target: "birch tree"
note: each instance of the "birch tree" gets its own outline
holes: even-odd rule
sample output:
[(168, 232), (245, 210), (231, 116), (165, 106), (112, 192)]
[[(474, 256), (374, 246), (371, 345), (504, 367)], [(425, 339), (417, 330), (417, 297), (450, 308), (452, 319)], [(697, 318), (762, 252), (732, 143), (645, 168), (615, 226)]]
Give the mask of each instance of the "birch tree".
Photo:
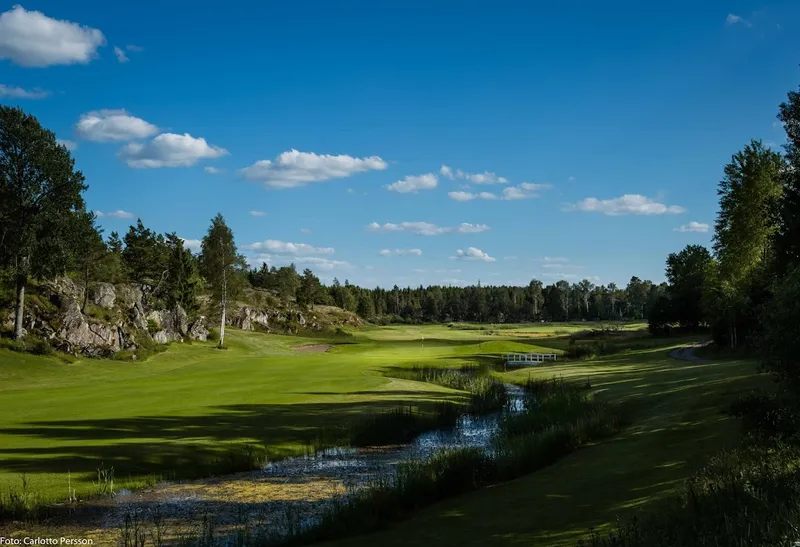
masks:
[(234, 299), (241, 288), (241, 282), (246, 264), (244, 257), (238, 253), (233, 233), (226, 223), (220, 212), (212, 220), (207, 235), (203, 238), (200, 257), (200, 263), (204, 276), (212, 288), (212, 297), (220, 312), (220, 333), (218, 347), (223, 348), (224, 342), (226, 319), (229, 302)]

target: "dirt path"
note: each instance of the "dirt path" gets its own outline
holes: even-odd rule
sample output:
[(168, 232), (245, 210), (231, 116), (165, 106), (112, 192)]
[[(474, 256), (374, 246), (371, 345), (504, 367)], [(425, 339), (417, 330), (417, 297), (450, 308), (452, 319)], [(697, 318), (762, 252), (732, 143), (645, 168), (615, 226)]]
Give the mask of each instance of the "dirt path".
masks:
[(670, 352), (670, 357), (679, 360), (700, 363), (707, 362), (707, 360), (694, 355), (694, 352), (697, 348), (704, 347), (712, 343), (710, 341), (700, 341), (675, 349)]

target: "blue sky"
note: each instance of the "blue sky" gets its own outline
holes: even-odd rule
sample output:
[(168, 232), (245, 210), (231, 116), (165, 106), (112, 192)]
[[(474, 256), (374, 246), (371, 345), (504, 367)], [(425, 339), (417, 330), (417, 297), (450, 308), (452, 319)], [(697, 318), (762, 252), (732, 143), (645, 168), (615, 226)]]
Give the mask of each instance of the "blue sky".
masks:
[(200, 240), (217, 211), (225, 216), (244, 252), (252, 259), (312, 268), (326, 281), (334, 277), (369, 286), (441, 283), (526, 284), (531, 278), (625, 284), (631, 275), (662, 281), (665, 256), (690, 243), (709, 244), (716, 210), (716, 185), (730, 156), (754, 137), (779, 147), (785, 138), (775, 119), (778, 104), (800, 83), (800, 5), (795, 0), (762, 4), (738, 1), (652, 3), (579, 1), (559, 3), (494, 1), (314, 2), (171, 2), (27, 1), (20, 7), (0, 3), (0, 102), (22, 106), (69, 144), (90, 187), (85, 197), (106, 231), (124, 231), (137, 216), (158, 232), (174, 231), (188, 240)]

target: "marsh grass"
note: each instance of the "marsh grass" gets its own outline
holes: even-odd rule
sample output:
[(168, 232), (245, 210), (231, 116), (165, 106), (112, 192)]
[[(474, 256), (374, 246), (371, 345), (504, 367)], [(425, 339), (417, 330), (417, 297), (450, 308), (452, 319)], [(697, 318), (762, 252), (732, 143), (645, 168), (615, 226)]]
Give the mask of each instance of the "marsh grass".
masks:
[(407, 443), (426, 431), (454, 426), (463, 412), (461, 405), (446, 402), (437, 404), (431, 412), (425, 412), (408, 405), (402, 405), (389, 411), (370, 414), (353, 422), (347, 434), (347, 442), (352, 446), (377, 446)]

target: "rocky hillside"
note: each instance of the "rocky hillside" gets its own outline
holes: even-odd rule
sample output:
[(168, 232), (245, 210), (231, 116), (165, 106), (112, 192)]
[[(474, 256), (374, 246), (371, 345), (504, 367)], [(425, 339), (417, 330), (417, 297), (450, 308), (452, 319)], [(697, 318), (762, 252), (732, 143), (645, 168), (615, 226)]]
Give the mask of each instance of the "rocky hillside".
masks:
[[(75, 355), (79, 354), (92, 357), (110, 357), (121, 351), (129, 351), (133, 357), (140, 348), (152, 348), (156, 345), (187, 340), (208, 340), (210, 327), (219, 326), (217, 315), (208, 315), (208, 304), (204, 313), (191, 318), (179, 305), (172, 309), (148, 305), (148, 298), (139, 285), (97, 282), (89, 284), (87, 304), (82, 312), (86, 288), (67, 277), (60, 277), (53, 281), (40, 284), (28, 295), (23, 323), (27, 333), (47, 340), (55, 349)], [(282, 302), (272, 299), (269, 305), (256, 306), (246, 302), (237, 302), (229, 312), (225, 323), (229, 326), (246, 330), (259, 330), (265, 332), (295, 334), (302, 331), (325, 331), (344, 326), (360, 327), (361, 321), (356, 315), (334, 307), (316, 306), (311, 310), (302, 310), (292, 303)], [(13, 328), (14, 310), (4, 310), (1, 316), (4, 328)]]

